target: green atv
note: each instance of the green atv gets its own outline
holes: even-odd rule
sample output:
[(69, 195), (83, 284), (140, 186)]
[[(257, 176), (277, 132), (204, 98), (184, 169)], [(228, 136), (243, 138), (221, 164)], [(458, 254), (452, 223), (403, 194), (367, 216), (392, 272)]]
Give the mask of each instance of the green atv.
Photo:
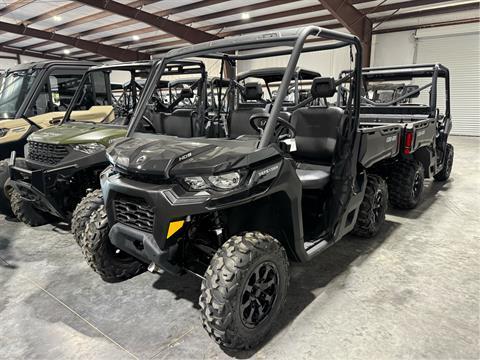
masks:
[[(114, 140), (125, 136), (128, 123), (141, 91), (144, 79), (148, 76), (152, 62), (139, 62), (93, 67), (83, 77), (60, 125), (53, 128), (40, 130), (30, 135), (25, 146), (25, 159), (17, 159), (14, 151), (11, 157), (9, 167), (8, 193), (11, 207), (14, 214), (21, 221), (32, 226), (39, 226), (55, 220), (70, 221), (75, 207), (85, 195), (99, 187), (98, 176), (108, 163), (104, 151)], [(90, 111), (99, 106), (110, 109), (100, 121), (91, 121)], [(128, 80), (120, 89), (112, 82), (116, 79)]]
[[(0, 212), (7, 214), (11, 213), (10, 207), (4, 187), (8, 177), (8, 158), (13, 150), (19, 156), (23, 156), (23, 150), (27, 138), (32, 132), (59, 124), (68, 106), (83, 75), (94, 62), (80, 61), (68, 61), (51, 60), (17, 65), (6, 70), (0, 77)], [(90, 121), (98, 121), (100, 114), (105, 112), (105, 108), (100, 106), (90, 109), (89, 116)]]

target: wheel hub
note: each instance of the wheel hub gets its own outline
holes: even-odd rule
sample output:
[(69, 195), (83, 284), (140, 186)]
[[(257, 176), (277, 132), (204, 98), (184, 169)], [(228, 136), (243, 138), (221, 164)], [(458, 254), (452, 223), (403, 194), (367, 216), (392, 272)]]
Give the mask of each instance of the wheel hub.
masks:
[(266, 262), (258, 265), (254, 271), (251, 274), (246, 284), (242, 294), (240, 308), (240, 316), (243, 323), (246, 327), (252, 328), (258, 326), (268, 315), (273, 307), (277, 296), (278, 284), (278, 272), (276, 266), (270, 262)]

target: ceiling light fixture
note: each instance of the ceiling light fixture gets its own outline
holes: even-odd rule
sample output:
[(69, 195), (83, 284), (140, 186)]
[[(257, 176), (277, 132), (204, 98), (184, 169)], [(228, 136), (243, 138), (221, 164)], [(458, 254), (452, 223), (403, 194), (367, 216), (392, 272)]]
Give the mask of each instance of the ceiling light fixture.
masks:
[(141, 38), (137, 35), (133, 35), (132, 38), (133, 41), (139, 41), (140, 39)]
[(58, 22), (62, 20), (62, 17), (57, 15), (55, 15), (54, 17), (53, 15), (53, 20), (56, 22)]
[(69, 49), (65, 49), (64, 51), (63, 49), (63, 53), (66, 55), (69, 55), (71, 51)]
[(248, 13), (242, 13), (241, 16), (242, 19), (245, 20), (250, 19), (250, 14)]

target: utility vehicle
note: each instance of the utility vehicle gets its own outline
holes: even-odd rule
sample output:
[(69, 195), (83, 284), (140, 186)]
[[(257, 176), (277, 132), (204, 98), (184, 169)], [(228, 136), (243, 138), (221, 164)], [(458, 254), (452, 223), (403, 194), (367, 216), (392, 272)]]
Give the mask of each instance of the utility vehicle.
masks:
[[(352, 231), (363, 236), (375, 236), (384, 222), (388, 198), (387, 186), (382, 177), (368, 172), (376, 163), (398, 155), (401, 126), (394, 124), (360, 127), (361, 45), (359, 39), (351, 35), (313, 26), (304, 28), (229, 38), (172, 50), (154, 67), (155, 78), (148, 82), (133, 116), (126, 138), (114, 143), (106, 152), (111, 165), (99, 176), (105, 204), (93, 213), (86, 227), (82, 250), (89, 265), (106, 280), (127, 279), (147, 269), (153, 272), (194, 273), (202, 278), (200, 303), (203, 325), (210, 336), (223, 347), (237, 349), (253, 347), (263, 340), (280, 312), (287, 292), (289, 260), (303, 262), (308, 261)], [(193, 57), (221, 60), (221, 79), (225, 67), (229, 69), (228, 111), (222, 119), (227, 129), (226, 136), (210, 137), (201, 129), (210, 119), (210, 114), (204, 113), (195, 118), (199, 131), (191, 137), (141, 133), (136, 129), (144, 115), (156, 81), (161, 80), (167, 65)], [(283, 112), (283, 103), (302, 52), (331, 51), (343, 47), (351, 48), (354, 71), (341, 78), (317, 77), (312, 80), (309, 99)], [(234, 74), (238, 62), (289, 54), (289, 60), (275, 99), (260, 111), (245, 107), (238, 101), (256, 102), (263, 91), (260, 84), (240, 84)], [(350, 92), (345, 107), (314, 105), (318, 100), (333, 97), (338, 84), (349, 83)], [(256, 131), (255, 135), (232, 134), (233, 122), (249, 123)], [(309, 38), (331, 39), (332, 44), (304, 47)], [(255, 54), (243, 53), (246, 49), (256, 49)], [(271, 50), (281, 46), (283, 50)]]
[[(402, 128), (400, 144), (401, 150), (396, 157), (376, 163), (374, 171), (381, 175), (387, 180), (391, 204), (397, 208), (406, 209), (414, 208), (419, 204), (424, 187), (424, 178), (432, 177), (438, 181), (446, 181), (449, 177), (453, 166), (454, 148), (447, 142), (452, 125), (450, 110), (450, 84), (448, 68), (440, 64), (417, 64), (409, 65), (362, 69), (363, 81), (360, 114), (361, 127), (375, 127), (381, 124), (399, 124)], [(343, 107), (346, 103), (348, 89), (341, 85), (338, 92), (337, 105)], [(343, 71), (341, 76), (349, 73), (349, 71)]]
[(96, 63), (84, 61), (67, 61), (52, 60), (40, 62), (21, 64), (8, 69), (0, 76), (0, 212), (10, 213), (10, 207), (3, 189), (8, 177), (8, 168), (7, 159), (14, 149), (18, 156), (23, 156), (23, 149), (28, 135), (39, 129), (50, 127), (59, 123), (84, 73)]
[[(77, 90), (59, 126), (40, 130), (30, 135), (25, 148), (26, 159), (19, 161), (13, 152), (10, 162), (10, 178), (8, 185), (11, 205), (14, 215), (20, 220), (32, 226), (42, 225), (55, 218), (69, 221), (76, 205), (88, 192), (99, 188), (98, 175), (108, 164), (105, 155), (105, 149), (113, 140), (126, 135), (127, 125), (142, 89), (141, 83), (148, 75), (153, 62), (140, 62), (93, 67), (86, 73), (77, 86)], [(103, 117), (92, 121), (90, 110), (99, 103), (110, 110), (104, 112)], [(123, 86), (111, 85), (112, 78), (129, 79)]]

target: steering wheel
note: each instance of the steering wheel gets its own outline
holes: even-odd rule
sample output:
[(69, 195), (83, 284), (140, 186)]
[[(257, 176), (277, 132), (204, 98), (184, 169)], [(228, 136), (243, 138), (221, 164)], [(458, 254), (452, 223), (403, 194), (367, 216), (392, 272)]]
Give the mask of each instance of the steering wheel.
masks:
[[(296, 134), (296, 129), (287, 121), (282, 118), (277, 117), (277, 122), (275, 130), (274, 135), (278, 140), (282, 140), (288, 138), (295, 138)], [(252, 128), (260, 134), (263, 134), (266, 125), (268, 120), (268, 114), (263, 114), (253, 114), (250, 118), (250, 124)]]

